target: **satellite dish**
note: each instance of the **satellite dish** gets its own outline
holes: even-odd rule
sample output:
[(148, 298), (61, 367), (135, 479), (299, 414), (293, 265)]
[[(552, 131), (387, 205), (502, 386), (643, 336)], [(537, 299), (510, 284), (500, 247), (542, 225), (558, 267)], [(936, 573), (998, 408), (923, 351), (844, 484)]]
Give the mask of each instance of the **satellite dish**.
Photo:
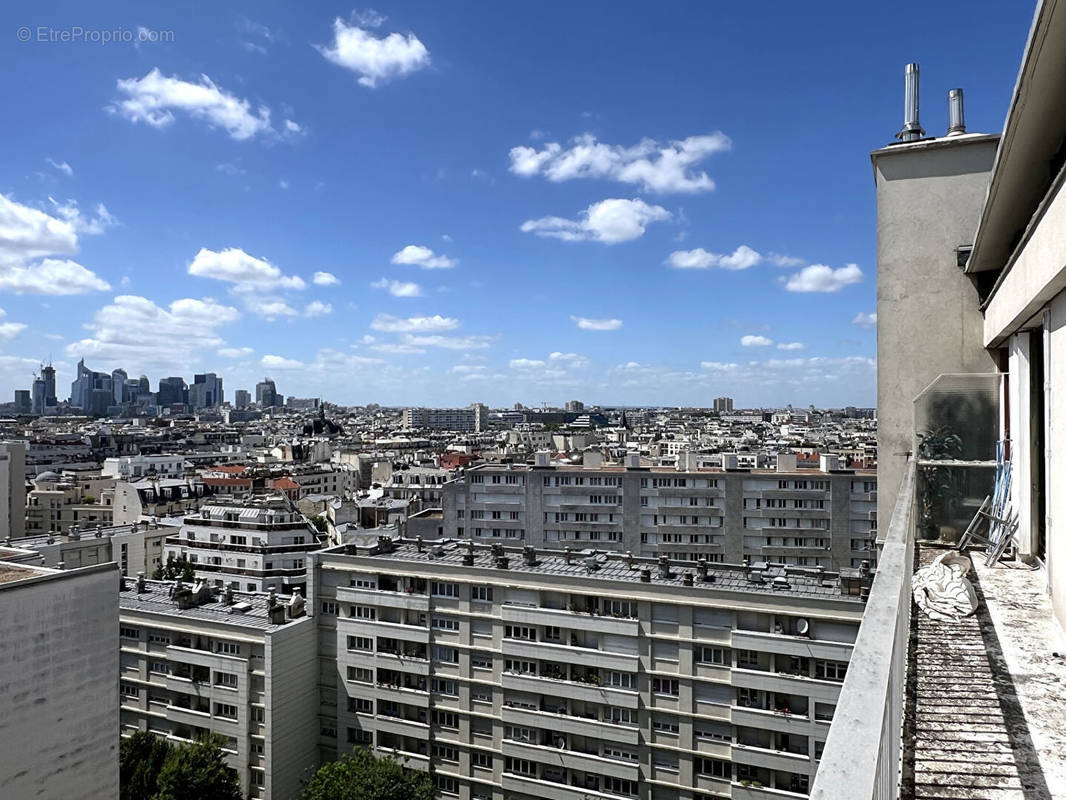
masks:
[(798, 618), (796, 624), (796, 630), (798, 635), (804, 636), (808, 635), (809, 631), (809, 624), (807, 620), (803, 618)]

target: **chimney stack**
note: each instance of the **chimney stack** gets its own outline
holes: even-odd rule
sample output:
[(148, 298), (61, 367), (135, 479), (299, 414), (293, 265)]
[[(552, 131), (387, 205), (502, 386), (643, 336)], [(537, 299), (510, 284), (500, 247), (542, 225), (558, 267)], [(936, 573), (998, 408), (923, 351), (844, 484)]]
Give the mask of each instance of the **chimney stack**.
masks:
[(947, 136), (956, 136), (966, 133), (966, 128), (964, 114), (964, 97), (962, 88), (957, 88), (949, 91), (948, 97), (949, 105), (949, 126)]
[(897, 134), (897, 138), (904, 142), (917, 141), (926, 134), (919, 121), (919, 65), (915, 63), (908, 63), (905, 70), (905, 121), (902, 130)]

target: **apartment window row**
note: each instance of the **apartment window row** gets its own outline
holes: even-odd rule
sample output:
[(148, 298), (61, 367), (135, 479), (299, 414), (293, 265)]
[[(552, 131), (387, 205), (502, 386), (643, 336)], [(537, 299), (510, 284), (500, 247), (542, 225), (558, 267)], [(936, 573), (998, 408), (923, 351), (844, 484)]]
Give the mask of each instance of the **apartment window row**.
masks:
[(621, 487), (622, 481), (621, 477), (609, 476), (555, 475), (557, 476), (544, 476), (543, 483), (544, 486), (592, 486)]

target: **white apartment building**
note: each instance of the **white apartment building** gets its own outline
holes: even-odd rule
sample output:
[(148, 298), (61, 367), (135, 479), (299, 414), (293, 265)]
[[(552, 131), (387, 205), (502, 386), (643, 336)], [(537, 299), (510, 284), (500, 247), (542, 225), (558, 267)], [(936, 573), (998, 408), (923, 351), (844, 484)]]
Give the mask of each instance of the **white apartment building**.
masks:
[(405, 758), (409, 767), (432, 768), (440, 796), (471, 800), (546, 798), (553, 800), (700, 800), (711, 797), (775, 800), (804, 797), (814, 775), (863, 610), (868, 570), (846, 570), (844, 576), (815, 569), (689, 563), (593, 551), (579, 553), (445, 540), (382, 540), (375, 547), (337, 547), (313, 554), (310, 578), (318, 621), (321, 689), (320, 726), (323, 758), (334, 758), (361, 744)]
[(113, 561), (118, 563), (121, 574), (134, 576), (141, 572), (150, 575), (163, 563), (165, 538), (177, 530), (172, 526), (145, 521), (125, 525), (84, 528), (73, 527), (65, 534), (51, 533), (11, 540), (11, 546), (34, 551), (40, 554), (44, 566), (68, 570)]
[(19, 441), (0, 441), (0, 538), (9, 536), (18, 537), (24, 535), (25, 523), (26, 486), (25, 481), (26, 443)]
[[(227, 762), (240, 778), (243, 796), (265, 800), (289, 800), (299, 795), (307, 769), (317, 766), (317, 665), (313, 657), (317, 632), (313, 621), (304, 615), (303, 599), (211, 589), (204, 583), (190, 584), (126, 579), (118, 596), (118, 631), (120, 655), (121, 734), (126, 735), (146, 730), (176, 743), (192, 741), (208, 732), (222, 736)], [(115, 792), (76, 796), (117, 797)]]
[(316, 528), (284, 497), (279, 495), (258, 495), (248, 499), (206, 504), (199, 511), (185, 517), (178, 533), (166, 539), (164, 560), (172, 554), (177, 558), (185, 558), (193, 563), (196, 578), (216, 587), (228, 586), (232, 589), (263, 592), (272, 589), (288, 595), (294, 588), (303, 588), (306, 580), (306, 554), (319, 547)]
[(823, 459), (823, 469), (796, 469), (794, 456), (779, 456), (777, 469), (676, 469), (640, 466), (635, 455), (630, 466), (608, 465), (576, 466), (549, 463), (546, 454), (538, 454), (535, 465), (489, 464), (473, 467), (443, 488), (444, 531), (459, 538), (543, 547), (597, 548), (684, 560), (739, 563), (745, 559), (828, 569), (853, 568), (876, 558), (872, 545), (876, 527), (876, 476), (874, 471), (838, 470), (830, 459)]
[(102, 468), (102, 475), (126, 480), (133, 480), (150, 475), (161, 477), (176, 478), (184, 476), (184, 456), (172, 454), (150, 455), (139, 455), (134, 455), (109, 458), (104, 460)]
[[(114, 562), (65, 571), (0, 560), (0, 710), (0, 793), (6, 798), (114, 798), (119, 796), (118, 719), (118, 568)], [(21, 560), (26, 554), (12, 550), (8, 552)]]
[(488, 428), (488, 408), (481, 404), (474, 404), (466, 408), (412, 408), (403, 410), (402, 425), (404, 429), (427, 429), (466, 432), (480, 432)]

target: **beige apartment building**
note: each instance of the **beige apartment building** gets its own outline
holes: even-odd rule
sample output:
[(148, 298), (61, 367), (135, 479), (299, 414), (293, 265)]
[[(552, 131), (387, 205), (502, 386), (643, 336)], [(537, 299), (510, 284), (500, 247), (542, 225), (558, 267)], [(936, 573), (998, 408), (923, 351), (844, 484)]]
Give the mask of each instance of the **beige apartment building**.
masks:
[(404, 758), (409, 766), (432, 770), (440, 795), (464, 800), (653, 798), (689, 800), (717, 797), (769, 800), (804, 796), (814, 775), (861, 618), (870, 574), (865, 568), (837, 574), (818, 569), (695, 563), (589, 551), (583, 553), (462, 541), (382, 540), (374, 547), (336, 547), (313, 554), (310, 574), (319, 636), (321, 757), (330, 760), (360, 744)]
[(794, 455), (780, 455), (775, 469), (678, 469), (642, 466), (635, 455), (628, 465), (595, 464), (591, 466), (552, 464), (542, 452), (533, 464), (489, 464), (476, 466), (445, 485), (443, 496), (444, 531), (477, 541), (546, 547), (594, 548), (681, 560), (740, 563), (744, 559), (827, 569), (858, 566), (876, 559), (872, 545), (876, 529), (877, 487), (875, 471), (840, 469), (835, 458), (823, 455), (820, 469), (797, 469)]
[(288, 800), (298, 796), (306, 770), (317, 765), (317, 665), (314, 659), (316, 632), (313, 620), (304, 615), (302, 598), (279, 600), (274, 595), (212, 590), (205, 585), (126, 579), (118, 596), (119, 689), (121, 704), (121, 733), (148, 731), (174, 742), (189, 742), (209, 732), (223, 737), (227, 762), (240, 778), (243, 796), (265, 800)]

